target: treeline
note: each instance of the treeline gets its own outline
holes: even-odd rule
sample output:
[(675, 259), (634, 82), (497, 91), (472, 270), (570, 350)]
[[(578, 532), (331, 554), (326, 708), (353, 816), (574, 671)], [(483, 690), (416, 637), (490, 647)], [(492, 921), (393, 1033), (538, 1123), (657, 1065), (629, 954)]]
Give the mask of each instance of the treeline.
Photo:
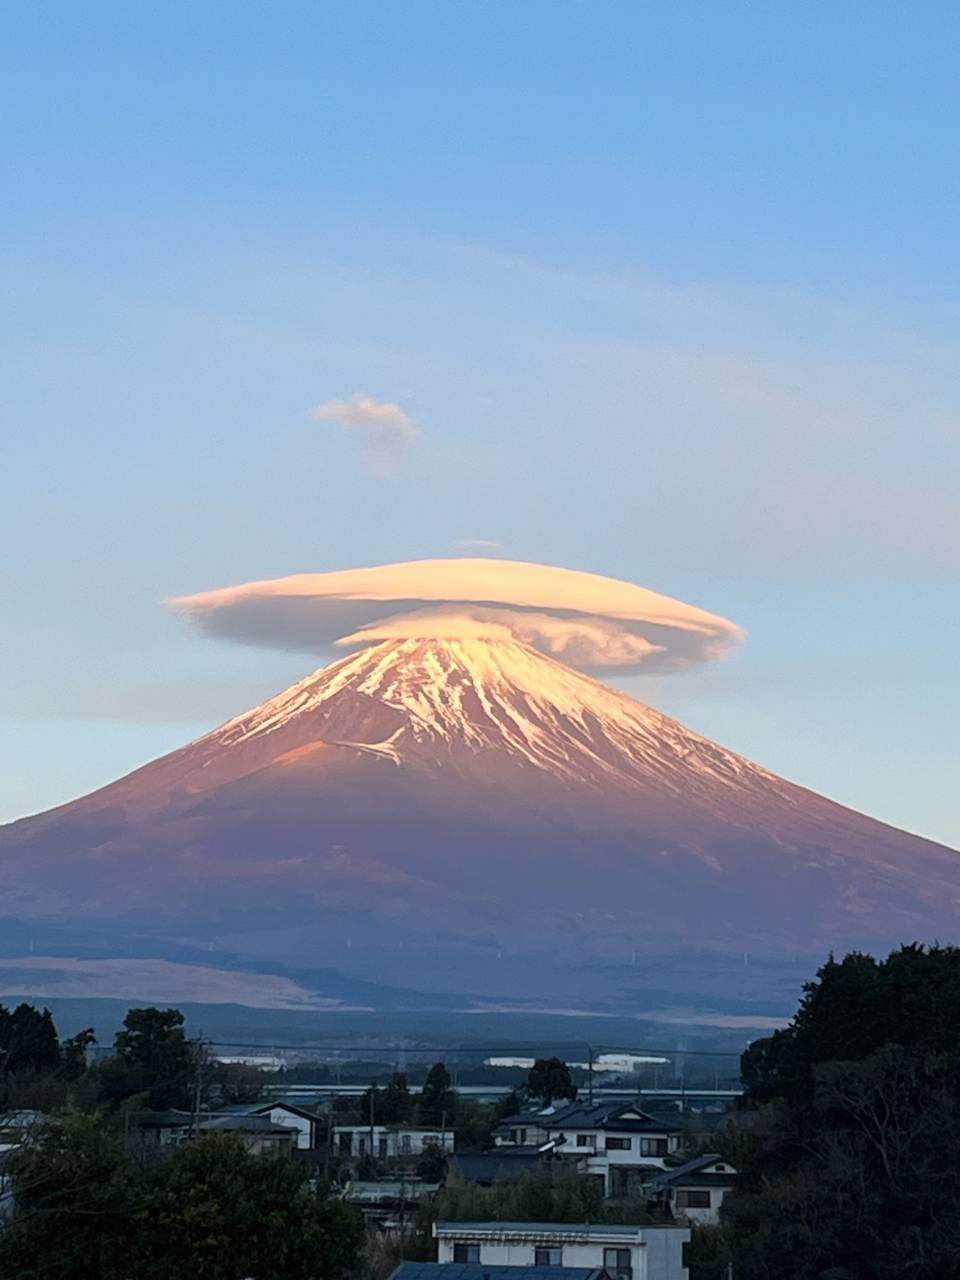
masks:
[(752, 1044), (743, 1056), (742, 1072), (752, 1127), (725, 1139), (725, 1154), (739, 1171), (736, 1187), (723, 1204), (721, 1229), (700, 1243), (719, 1280), (729, 1261), (740, 1280), (960, 1280), (960, 949), (905, 945), (882, 961), (860, 953), (828, 961), (806, 987), (796, 1016), (787, 1028)]
[(11, 1011), (0, 1005), (0, 1111), (33, 1110), (52, 1112), (69, 1100), (82, 1110), (113, 1109), (126, 1105), (143, 1109), (188, 1109), (193, 1105), (197, 1075), (201, 1075), (205, 1096), (212, 1096), (219, 1102), (256, 1101), (261, 1085), (259, 1075), (241, 1067), (207, 1061), (202, 1043), (187, 1039), (182, 1012), (176, 1009), (138, 1008), (129, 1010), (109, 1055), (91, 1066), (87, 1062), (88, 1052), (97, 1042), (92, 1028), (60, 1041), (51, 1013), (23, 1003)]
[(362, 1221), (353, 1209), (313, 1189), (302, 1166), (282, 1155), (253, 1155), (234, 1137), (216, 1133), (175, 1149), (165, 1157), (146, 1160), (126, 1148), (119, 1133), (100, 1113), (88, 1114), (70, 1107), (39, 1129), (8, 1164), (16, 1195), (13, 1220), (0, 1227), (0, 1276), (5, 1280), (131, 1280), (181, 1280), (186, 1276), (215, 1280), (235, 1280), (239, 1277), (270, 1277), (279, 1280), (342, 1280), (355, 1274), (364, 1239)]
[(357, 1274), (365, 1236), (360, 1214), (312, 1183), (307, 1168), (285, 1155), (255, 1155), (234, 1136), (214, 1133), (178, 1147), (165, 1148), (142, 1141), (135, 1121), (143, 1110), (189, 1109), (202, 1096), (230, 1102), (252, 1087), (248, 1073), (206, 1062), (202, 1045), (186, 1038), (183, 1015), (176, 1009), (131, 1009), (106, 1059), (88, 1066), (85, 1057), (94, 1040), (91, 1030), (61, 1042), (49, 1012), (23, 1004), (11, 1011), (0, 1007), (0, 1115), (33, 1110), (44, 1112), (41, 1122), (25, 1125), (20, 1146), (3, 1154), (2, 1179), (12, 1189), (13, 1215), (0, 1216), (0, 1280), (178, 1280), (187, 1275), (213, 1280), (268, 1276), (277, 1280), (341, 1280)]

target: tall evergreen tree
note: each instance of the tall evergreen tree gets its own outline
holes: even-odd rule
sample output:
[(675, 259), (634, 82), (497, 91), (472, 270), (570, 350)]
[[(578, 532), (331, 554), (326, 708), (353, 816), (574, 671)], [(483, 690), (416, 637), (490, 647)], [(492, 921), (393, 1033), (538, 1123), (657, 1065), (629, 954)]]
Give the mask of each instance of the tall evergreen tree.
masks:
[(421, 1125), (440, 1127), (444, 1125), (452, 1127), (456, 1118), (458, 1096), (451, 1086), (451, 1077), (444, 1063), (441, 1061), (433, 1064), (428, 1073), (418, 1102), (417, 1119)]
[(26, 1071), (41, 1073), (56, 1071), (60, 1064), (61, 1052), (56, 1029), (50, 1011), (45, 1008), (41, 1011), (25, 1003), (21, 1003), (12, 1012), (0, 1006), (0, 1075)]
[(577, 1090), (573, 1083), (568, 1064), (557, 1057), (546, 1059), (537, 1059), (527, 1075), (527, 1096), (548, 1105), (557, 1100), (576, 1100)]

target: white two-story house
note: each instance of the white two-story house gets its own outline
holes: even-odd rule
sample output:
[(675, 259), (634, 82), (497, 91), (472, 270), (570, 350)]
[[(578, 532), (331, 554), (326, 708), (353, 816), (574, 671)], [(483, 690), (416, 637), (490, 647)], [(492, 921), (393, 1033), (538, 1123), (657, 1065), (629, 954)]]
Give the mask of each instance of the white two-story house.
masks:
[(688, 1280), (688, 1271), (684, 1263), (684, 1247), (691, 1235), (686, 1227), (594, 1224), (562, 1224), (503, 1222), (463, 1223), (438, 1222), (432, 1230), (437, 1243), (439, 1263), (477, 1264), (483, 1266), (590, 1268), (601, 1270), (612, 1280)]
[(587, 1173), (603, 1178), (605, 1196), (620, 1197), (639, 1191), (651, 1176), (667, 1167), (668, 1159), (679, 1151), (681, 1134), (679, 1126), (650, 1115), (633, 1103), (607, 1102), (594, 1105), (576, 1102), (563, 1107), (510, 1119), (496, 1133), (498, 1143), (516, 1141), (520, 1146), (533, 1140), (541, 1150), (581, 1159), (581, 1166)]

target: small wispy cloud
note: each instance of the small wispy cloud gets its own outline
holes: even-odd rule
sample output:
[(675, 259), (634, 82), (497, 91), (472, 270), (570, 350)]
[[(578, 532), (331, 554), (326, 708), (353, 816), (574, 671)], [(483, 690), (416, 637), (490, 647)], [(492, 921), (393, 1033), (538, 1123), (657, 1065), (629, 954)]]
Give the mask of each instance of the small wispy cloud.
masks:
[(448, 545), (451, 550), (476, 551), (498, 551), (503, 549), (503, 544), (494, 540), (479, 538), (459, 538), (451, 541)]
[(416, 442), (420, 435), (418, 427), (404, 410), (394, 402), (380, 401), (369, 395), (357, 392), (347, 399), (337, 399), (326, 401), (312, 410), (311, 415), (315, 421), (336, 423), (355, 435), (360, 444), (362, 461), (371, 469), (381, 473), (390, 469), (400, 456)]

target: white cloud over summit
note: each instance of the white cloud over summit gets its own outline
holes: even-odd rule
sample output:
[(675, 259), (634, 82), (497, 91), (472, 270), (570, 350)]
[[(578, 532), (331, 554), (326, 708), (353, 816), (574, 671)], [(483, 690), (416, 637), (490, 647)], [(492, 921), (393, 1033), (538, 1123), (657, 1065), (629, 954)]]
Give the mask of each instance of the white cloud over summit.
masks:
[(250, 644), (319, 652), (409, 638), (513, 638), (584, 671), (669, 671), (720, 657), (742, 638), (742, 631), (731, 621), (634, 584), (583, 572), (515, 561), (484, 559), (447, 559), (421, 561), (253, 582), (170, 600), (170, 606), (188, 615), (206, 634)]

